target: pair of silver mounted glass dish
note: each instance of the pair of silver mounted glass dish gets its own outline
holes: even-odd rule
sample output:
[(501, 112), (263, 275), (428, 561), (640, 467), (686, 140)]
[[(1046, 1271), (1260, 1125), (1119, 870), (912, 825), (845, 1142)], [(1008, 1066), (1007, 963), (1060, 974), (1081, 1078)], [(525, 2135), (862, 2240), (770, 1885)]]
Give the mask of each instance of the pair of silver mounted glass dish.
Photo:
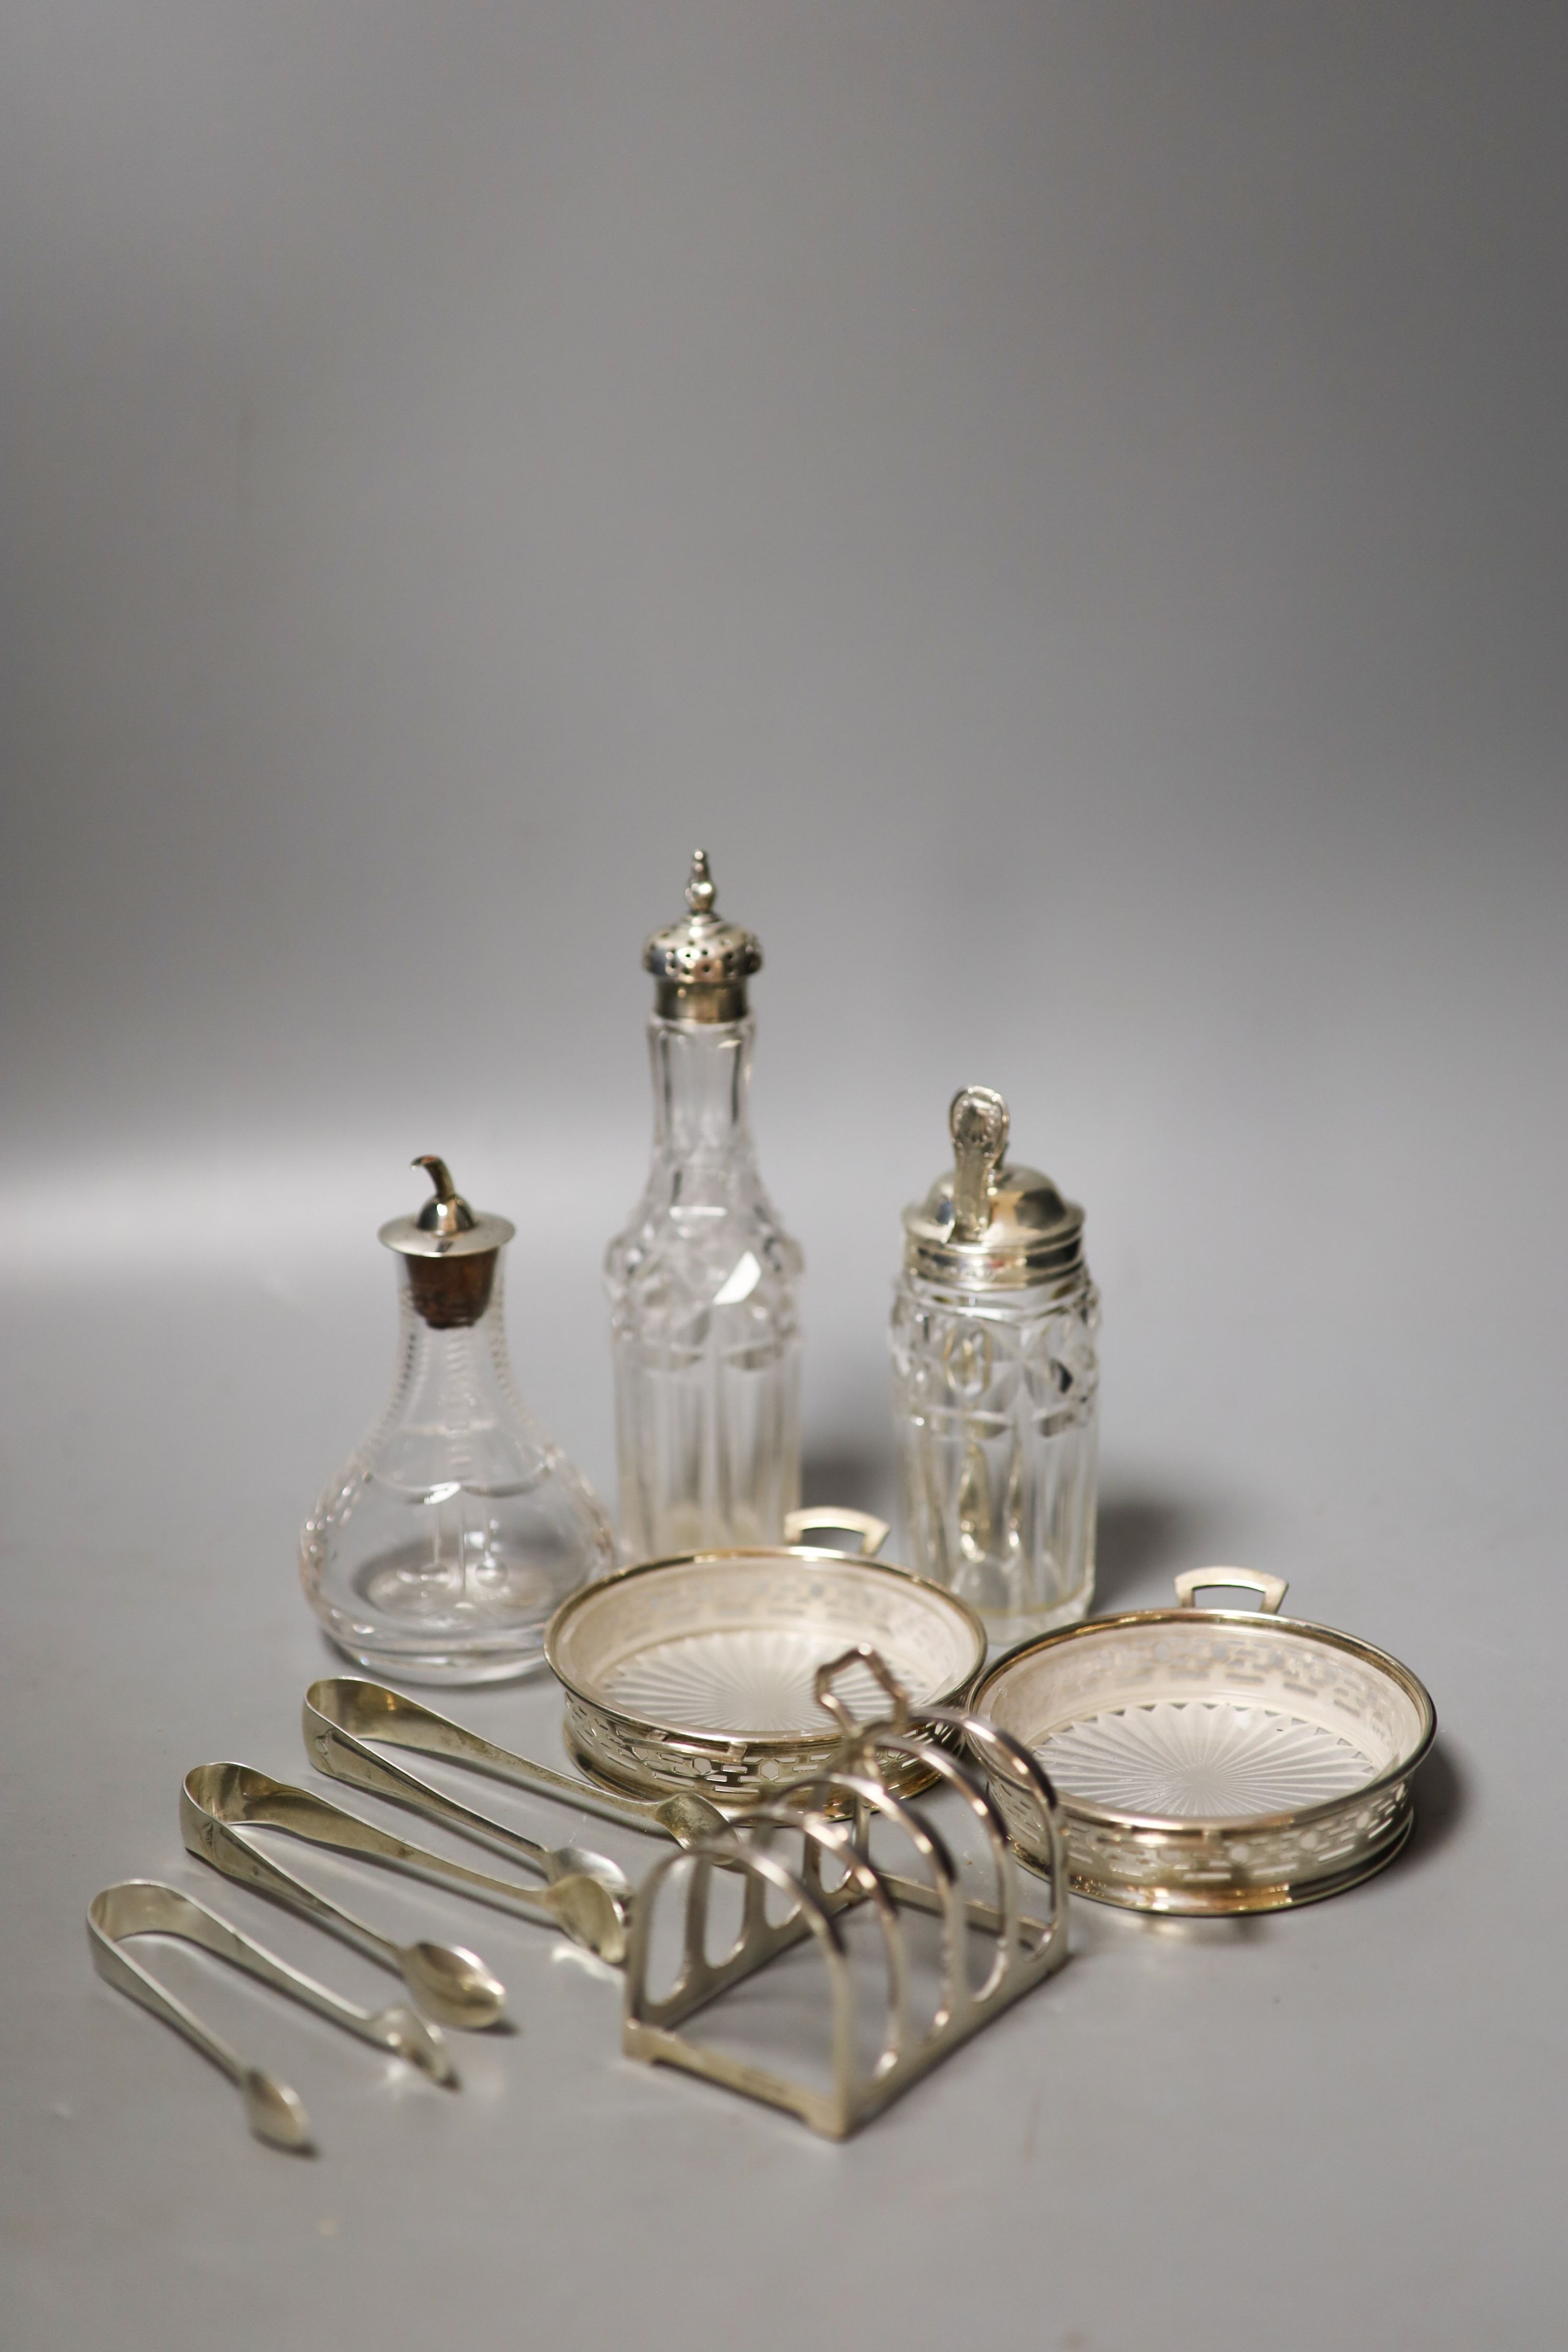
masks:
[[(852, 1512), (799, 1513), (799, 1256), (759, 1183), (746, 1122), (752, 1035), (746, 985), (762, 960), (753, 935), (719, 919), (699, 852), (682, 922), (649, 940), (655, 1149), (644, 1199), (608, 1253), (625, 1570), (605, 1513), (516, 1399), (500, 1322), (501, 1254), (515, 1228), (468, 1208), (440, 1160), (426, 1158), (434, 1198), (381, 1234), (400, 1262), (402, 1327), (400, 1373), (386, 1413), (307, 1523), (300, 1559), (305, 1588), (332, 1639), (360, 1664), (404, 1681), (501, 1680), (546, 1657), (567, 1693), (567, 1743), (579, 1768), (605, 1786), (643, 1796), (694, 1789), (743, 1810), (820, 1761), (835, 1735), (814, 1697), (816, 1671), (846, 1648), (874, 1648), (919, 1710), (970, 1705), (1041, 1759), (1061, 1792), (1072, 1885), (1098, 1899), (1176, 1913), (1275, 1908), (1335, 1891), (1391, 1859), (1411, 1826), (1409, 1780), (1433, 1735), (1432, 1704), (1407, 1669), (1353, 1638), (1276, 1615), (1284, 1586), (1241, 1570), (1185, 1579), (1180, 1606), (1092, 1623), (1097, 1298), (1082, 1257), (1082, 1214), (1038, 1171), (1009, 1164), (1007, 1106), (987, 1088), (966, 1088), (951, 1106), (954, 1166), (906, 1216), (891, 1334), (906, 1570), (870, 1559), (888, 1530)], [(1203, 1585), (1253, 1587), (1261, 1612), (1195, 1608)], [(862, 1555), (802, 1545), (807, 1534), (855, 1527)], [(1027, 1820), (1008, 1816), (1021, 1853), (1035, 1861)]]
[[(821, 1661), (855, 1647), (873, 1650), (907, 1696), (915, 1722), (957, 1708), (1005, 1733), (1041, 1763), (1058, 1801), (1073, 1891), (1132, 1908), (1206, 1916), (1289, 1907), (1340, 1891), (1392, 1860), (1413, 1824), (1411, 1781), (1436, 1730), (1432, 1703), (1418, 1679), (1391, 1656), (1351, 1636), (1278, 1614), (1285, 1585), (1241, 1568), (1197, 1570), (1177, 1579), (1176, 1605), (1082, 1624), (1025, 1643), (986, 1668), (986, 1629), (967, 1605), (933, 1582), (862, 1557), (804, 1549), (697, 1556), (630, 1569), (569, 1599), (551, 1622), (546, 1650), (565, 1694), (568, 1751), (589, 1778), (643, 1798), (694, 1790), (738, 1813), (768, 1801), (774, 1789), (822, 1768), (840, 1733), (815, 1699)], [(1035, 1813), (1010, 1774), (990, 1773), (993, 1792), (1023, 1859), (1048, 1869)], [(842, 1694), (862, 1721), (876, 1716), (877, 1690), (864, 1667), (841, 1677)], [(1199, 1608), (1198, 1592), (1230, 1586), (1256, 1591), (1259, 1609)], [(921, 1776), (895, 1765), (887, 1777), (895, 1792), (916, 1793)]]

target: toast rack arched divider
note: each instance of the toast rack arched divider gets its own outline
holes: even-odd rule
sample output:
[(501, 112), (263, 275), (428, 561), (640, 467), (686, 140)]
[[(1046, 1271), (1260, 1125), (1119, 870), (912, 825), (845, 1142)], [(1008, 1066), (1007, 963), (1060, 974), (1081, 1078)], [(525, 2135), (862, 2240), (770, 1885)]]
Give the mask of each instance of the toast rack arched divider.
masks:
[[(874, 1648), (860, 1643), (816, 1672), (816, 1696), (845, 1733), (828, 1769), (785, 1785), (729, 1831), (661, 1859), (645, 1878), (634, 1906), (626, 1966), (623, 2046), (628, 2055), (681, 2069), (794, 2114), (825, 2137), (846, 2137), (1061, 1965), (1068, 1951), (1068, 1887), (1056, 1795), (1036, 1759), (1007, 1733), (954, 1708), (911, 1709), (907, 1697)], [(825, 1969), (830, 2011), (831, 2088), (824, 2090), (687, 2036), (680, 2030), (705, 2007), (807, 1938), (814, 1939)], [(939, 1784), (955, 1792), (983, 1833), (994, 1879), (995, 1902), (967, 1895), (948, 1843), (920, 1809), (889, 1787), (883, 1757), (925, 1764)], [(938, 1740), (954, 1731), (966, 1735), (1032, 1815), (1041, 1853), (1049, 1857), (1050, 1918), (1024, 1913), (1004, 1814), (986, 1785)], [(871, 2065), (856, 2056), (856, 1995), (841, 1917), (869, 1902), (879, 1924), (885, 1972), (885, 2026)], [(900, 1914), (913, 1909), (941, 1921), (939, 1991), (929, 2021), (911, 2018), (911, 1975)], [(685, 1878), (679, 1962), (666, 1991), (654, 1992), (650, 1979), (656, 1926), (674, 1873)], [(729, 1950), (716, 1960), (707, 1955), (713, 1872), (742, 1878), (739, 1925)], [(890, 1697), (887, 1717), (854, 1721), (834, 1684), (851, 1665), (868, 1669)], [(871, 1856), (873, 1826), (886, 1822), (919, 1863), (924, 1877), (893, 1870)], [(977, 1931), (993, 1941), (990, 1965), (977, 1988), (969, 1982), (969, 1939)], [(774, 1848), (786, 1834), (800, 1839), (800, 1867), (787, 1864)], [(786, 1898), (783, 1917), (768, 1917), (768, 1890)]]

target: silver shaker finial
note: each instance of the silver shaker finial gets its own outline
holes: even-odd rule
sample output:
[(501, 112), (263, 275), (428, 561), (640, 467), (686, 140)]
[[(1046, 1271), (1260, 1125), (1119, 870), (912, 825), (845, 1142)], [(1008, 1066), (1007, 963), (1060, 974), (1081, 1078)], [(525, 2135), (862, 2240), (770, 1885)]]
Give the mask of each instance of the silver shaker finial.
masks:
[(476, 1220), (467, 1202), (458, 1193), (447, 1165), (437, 1154), (418, 1155), (411, 1164), (426, 1170), (434, 1188), (433, 1197), (419, 1213), (417, 1223), (422, 1231), (445, 1235), (474, 1229)]
[(1009, 1130), (1009, 1116), (1004, 1097), (984, 1086), (961, 1088), (950, 1105), (949, 1126), (955, 1150), (956, 1170), (953, 1188), (954, 1237), (962, 1242), (982, 1240), (990, 1223), (995, 1173), (1005, 1154)]
[(711, 875), (706, 852), (699, 847), (694, 851), (691, 873), (685, 893), (686, 906), (693, 915), (706, 915), (713, 911), (716, 897), (716, 887)]

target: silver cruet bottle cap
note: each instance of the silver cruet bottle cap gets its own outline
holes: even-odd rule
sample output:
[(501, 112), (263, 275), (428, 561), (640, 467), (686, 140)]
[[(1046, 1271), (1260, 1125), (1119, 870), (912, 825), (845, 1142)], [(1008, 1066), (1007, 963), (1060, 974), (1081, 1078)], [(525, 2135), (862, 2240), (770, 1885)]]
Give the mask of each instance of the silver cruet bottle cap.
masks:
[(709, 1023), (730, 1022), (743, 1018), (747, 1009), (747, 980), (762, 964), (761, 944), (753, 933), (716, 916), (716, 893), (705, 850), (695, 851), (685, 897), (688, 912), (685, 919), (654, 932), (644, 944), (643, 965), (656, 978), (655, 1011), (662, 1018)]
[(1010, 1119), (1004, 1097), (986, 1087), (969, 1087), (954, 1097), (948, 1118), (955, 1155), (955, 1168), (939, 1178), (925, 1200), (904, 1212), (907, 1270), (967, 1291), (1007, 1290), (1040, 1286), (1069, 1295), (1088, 1280), (1082, 1247), (1083, 1211), (1063, 1198), (1050, 1179), (1036, 1169), (1005, 1161)]
[(406, 1259), (412, 1299), (423, 1320), (437, 1328), (463, 1328), (479, 1320), (489, 1304), (498, 1252), (515, 1234), (515, 1226), (504, 1217), (475, 1213), (456, 1190), (446, 1163), (436, 1155), (420, 1155), (412, 1164), (428, 1171), (434, 1195), (417, 1213), (392, 1220), (379, 1230), (380, 1242)]

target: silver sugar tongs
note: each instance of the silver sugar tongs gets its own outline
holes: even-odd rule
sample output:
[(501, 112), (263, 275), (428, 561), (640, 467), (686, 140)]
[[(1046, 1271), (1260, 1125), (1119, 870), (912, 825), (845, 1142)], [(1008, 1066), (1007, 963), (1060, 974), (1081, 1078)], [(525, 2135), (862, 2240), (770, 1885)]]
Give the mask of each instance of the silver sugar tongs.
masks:
[(373, 1740), (443, 1759), (570, 1804), (582, 1811), (646, 1834), (668, 1836), (682, 1845), (727, 1833), (731, 1824), (716, 1804), (695, 1790), (647, 1802), (614, 1795), (502, 1748), (410, 1697), (373, 1681), (340, 1675), (313, 1682), (306, 1695), (301, 1723), (311, 1763), (327, 1775), (426, 1813), (497, 1849), (536, 1860), (552, 1851), (477, 1812), (416, 1775), (376, 1754), (365, 1742)]
[(312, 1918), (377, 1960), (402, 1973), (423, 2008), (447, 2024), (482, 2027), (496, 2023), (504, 2011), (505, 1988), (472, 1952), (428, 1943), (402, 1947), (321, 1895), (256, 1846), (246, 1832), (275, 1828), (319, 1847), (463, 1893), (540, 1925), (563, 1928), (578, 1942), (614, 1961), (622, 1956), (626, 1932), (624, 1906), (599, 1880), (577, 1876), (536, 1888), (483, 1873), (360, 1819), (310, 1790), (283, 1783), (245, 1764), (215, 1763), (194, 1768), (185, 1778), (181, 1799), (181, 1831), (188, 1850), (214, 1866)]
[(100, 1890), (89, 1906), (87, 1924), (93, 1963), (100, 1977), (179, 2032), (232, 2080), (242, 2094), (251, 2131), (268, 2144), (301, 2153), (312, 2152), (313, 2141), (308, 2115), (296, 2092), (274, 2075), (246, 2063), (121, 1947), (131, 1937), (152, 1934), (179, 1938), (207, 1951), (363, 2040), (423, 2069), (438, 2084), (455, 2089), (458, 2080), (439, 2030), (400, 2004), (372, 2013), (350, 2002), (261, 1947), (193, 1897), (157, 1881), (131, 1880)]

